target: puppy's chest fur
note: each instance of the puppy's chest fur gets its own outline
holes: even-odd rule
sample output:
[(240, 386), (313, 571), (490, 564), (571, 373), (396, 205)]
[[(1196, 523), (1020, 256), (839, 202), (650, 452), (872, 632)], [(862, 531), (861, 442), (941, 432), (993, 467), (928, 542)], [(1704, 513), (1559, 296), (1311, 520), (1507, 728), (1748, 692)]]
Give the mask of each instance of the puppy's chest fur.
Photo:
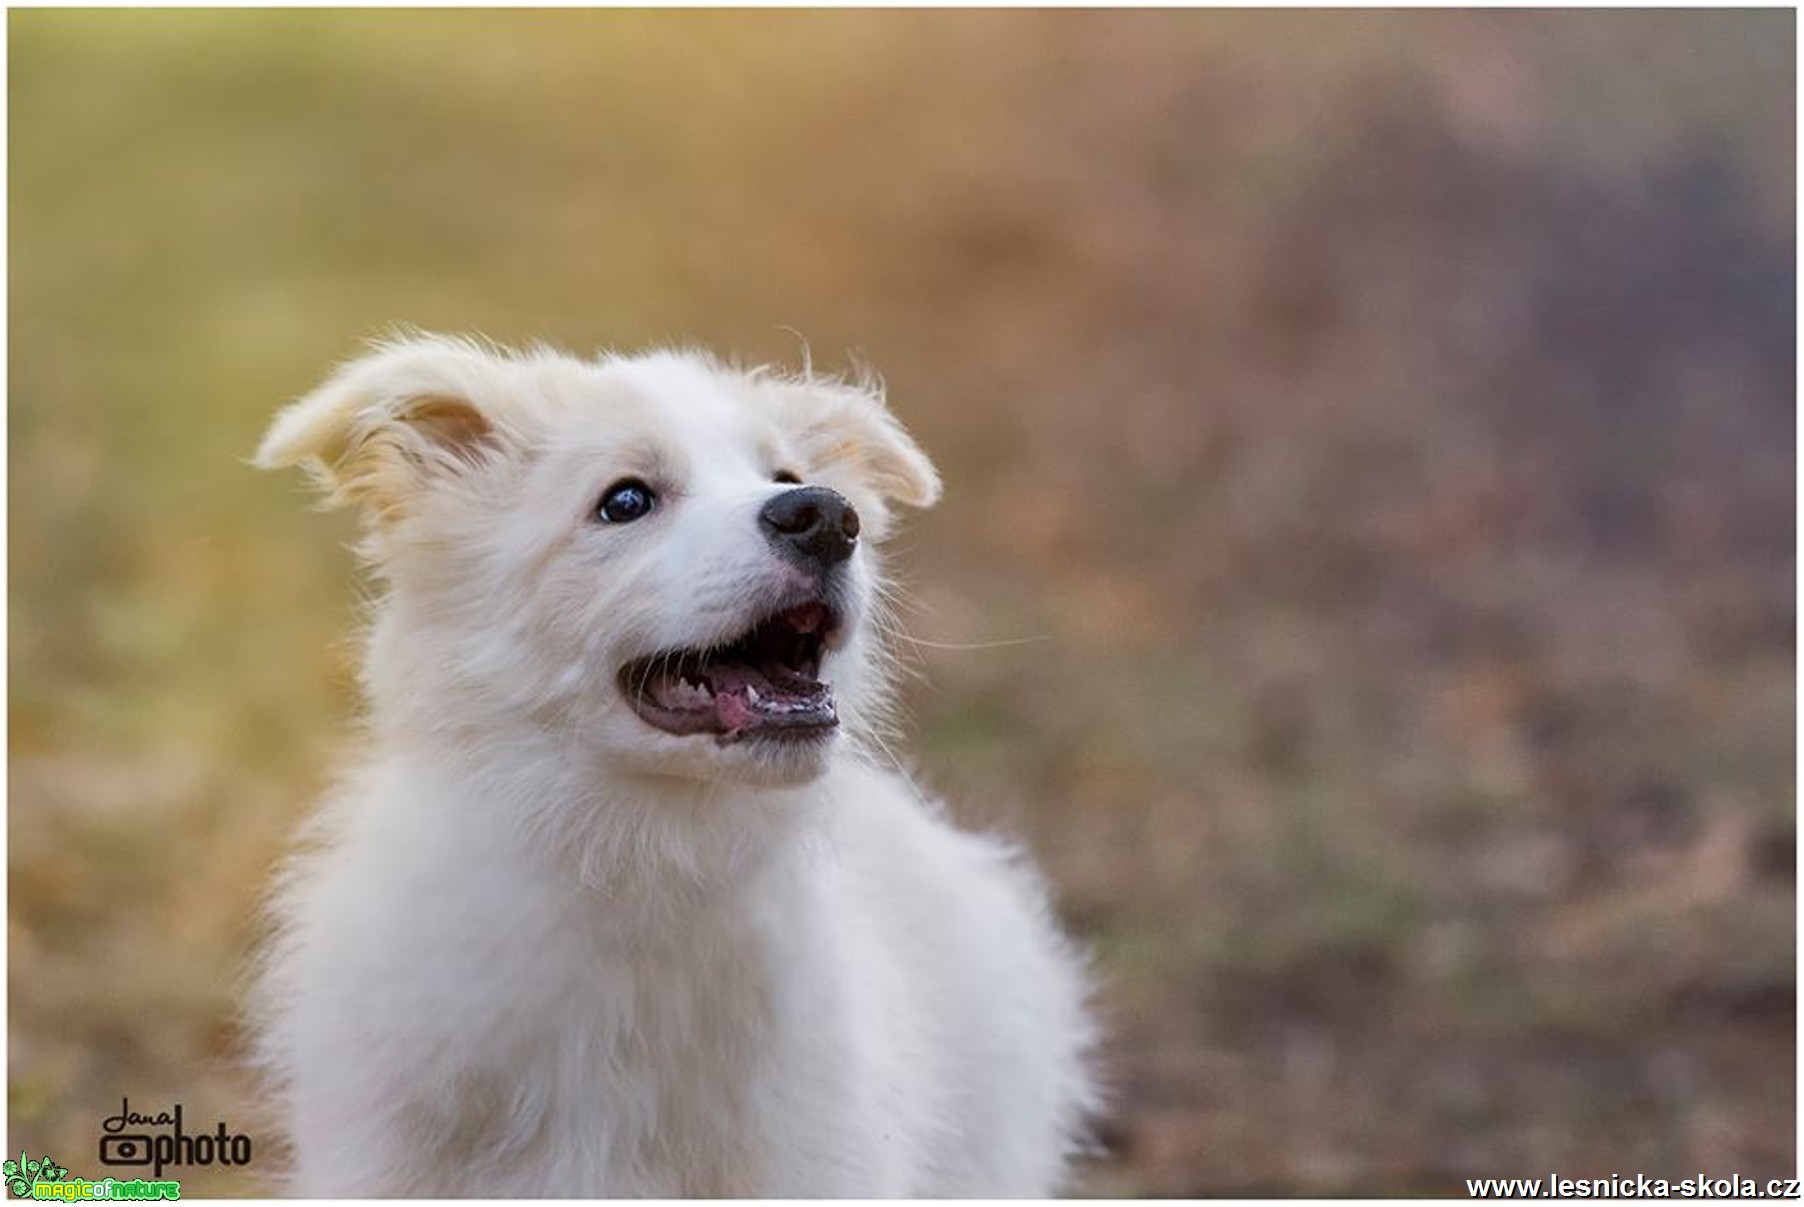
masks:
[[(687, 901), (650, 909), (593, 895), (576, 918), (566, 909), (540, 912), (542, 927), (520, 926), (518, 957), (538, 971), (531, 986), (518, 983), (514, 958), (475, 961), (464, 969), (466, 996), (491, 998), (490, 1045), (464, 1051), (453, 1094), (403, 1125), (467, 1179), (456, 1187), (440, 1186), (426, 1167), (409, 1190), (532, 1196), (595, 1183), (596, 1170), (611, 1171), (599, 1194), (670, 1197), (754, 1197), (865, 1185), (885, 1163), (879, 1138), (861, 1134), (851, 1122), (869, 1117), (870, 1096), (883, 1093), (884, 1072), (865, 1059), (849, 1021), (859, 1006), (818, 912), (828, 907), (816, 878), (785, 871), (767, 875), (757, 892), (698, 905)], [(446, 1019), (450, 1031), (467, 1032), (464, 1021)], [(470, 1169), (469, 1154), (488, 1154)]]
[[(610, 981), (608, 994), (626, 1006), (580, 1062), (603, 1071), (587, 1091), (618, 1113), (620, 1090), (642, 1108), (616, 1120), (621, 1129), (614, 1167), (634, 1171), (635, 1192), (687, 1197), (750, 1197), (799, 1191), (819, 1179), (801, 1177), (792, 1164), (817, 1143), (795, 1143), (798, 1128), (829, 1136), (851, 1107), (851, 1078), (870, 1075), (835, 1033), (846, 1006), (838, 969), (825, 965), (780, 926), (810, 929), (798, 910), (781, 922), (737, 904), (716, 907), (679, 937), (660, 938), (657, 946), (618, 951), (597, 970)], [(797, 982), (806, 985), (812, 1002), (794, 1001)]]
[[(596, 1167), (614, 1170), (627, 1191), (677, 1196), (756, 1196), (768, 1179), (748, 1087), (776, 1072), (767, 1066), (782, 1040), (769, 1011), (769, 974), (758, 954), (743, 950), (683, 967), (672, 962), (673, 952), (598, 960), (571, 979), (567, 1002), (543, 1002), (535, 1017), (509, 1018), (524, 1060), (476, 1073), (492, 1090), (459, 1108), (464, 1113), (483, 1099), (498, 1110), (465, 1115), (466, 1124), (489, 1130), (496, 1152), (505, 1149), (523, 1123), (530, 1129), (509, 1170), (497, 1169), (498, 1183), (561, 1181), (547, 1164), (561, 1154), (596, 1146)], [(502, 1087), (521, 1084), (554, 1086), (557, 1090), (523, 1112)]]

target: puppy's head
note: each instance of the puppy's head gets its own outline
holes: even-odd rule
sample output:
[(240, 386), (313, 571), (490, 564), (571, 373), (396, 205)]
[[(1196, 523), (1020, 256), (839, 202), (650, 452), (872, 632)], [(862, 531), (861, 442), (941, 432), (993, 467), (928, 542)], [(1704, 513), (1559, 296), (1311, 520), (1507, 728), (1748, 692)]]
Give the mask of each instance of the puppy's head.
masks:
[(305, 465), (333, 502), (358, 505), (367, 513), (365, 552), (389, 587), (375, 623), (366, 678), (377, 726), (435, 730), (473, 740), (519, 732), (558, 733), (618, 768), (653, 775), (775, 784), (804, 782), (820, 773), (834, 745), (872, 723), (884, 685), (871, 619), (877, 570), (873, 547), (890, 528), (892, 505), (929, 506), (940, 489), (933, 467), (868, 386), (728, 368), (701, 356), (665, 352), (583, 361), (543, 349), (520, 355), (447, 338), (420, 337), (382, 345), (279, 414), (257, 455), (260, 466)]

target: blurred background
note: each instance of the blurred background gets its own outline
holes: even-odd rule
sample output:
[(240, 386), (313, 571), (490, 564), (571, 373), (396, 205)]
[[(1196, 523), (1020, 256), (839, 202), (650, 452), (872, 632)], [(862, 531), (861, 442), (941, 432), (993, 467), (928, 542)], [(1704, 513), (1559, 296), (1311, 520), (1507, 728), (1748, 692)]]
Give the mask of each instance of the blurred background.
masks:
[[(910, 522), (895, 547), (917, 639), (997, 648), (908, 650), (914, 763), (965, 819), (1026, 834), (1101, 968), (1114, 1106), (1078, 1188), (1096, 1195), (1462, 1194), (1464, 1176), (1795, 1173), (1794, 33), (1791, 12), (442, 12), (16, 11), (10, 14), (10, 1137), (91, 1177), (100, 1123), (124, 1097), (252, 1134), (261, 1165), (280, 1155), (237, 1060), (233, 1003), (268, 871), (350, 733), (356, 577), (346, 516), (310, 514), (299, 476), (255, 475), (244, 462), (272, 411), (395, 321), (589, 350), (687, 338), (752, 361), (870, 362), (950, 483), (943, 506)], [(186, 1193), (259, 1193), (253, 1170), (180, 1168)]]

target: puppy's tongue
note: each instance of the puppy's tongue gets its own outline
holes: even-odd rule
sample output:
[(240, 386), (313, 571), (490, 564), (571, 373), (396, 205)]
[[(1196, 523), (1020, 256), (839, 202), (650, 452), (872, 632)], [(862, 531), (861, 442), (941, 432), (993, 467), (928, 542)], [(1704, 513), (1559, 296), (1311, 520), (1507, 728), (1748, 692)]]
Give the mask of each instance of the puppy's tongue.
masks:
[(723, 733), (733, 735), (756, 724), (758, 718), (745, 697), (737, 693), (722, 693), (715, 696), (716, 715)]
[(833, 726), (838, 720), (828, 685), (775, 667), (765, 672), (748, 666), (729, 665), (710, 668), (709, 678), (714, 694), (714, 709), (723, 740), (733, 740), (748, 731)]

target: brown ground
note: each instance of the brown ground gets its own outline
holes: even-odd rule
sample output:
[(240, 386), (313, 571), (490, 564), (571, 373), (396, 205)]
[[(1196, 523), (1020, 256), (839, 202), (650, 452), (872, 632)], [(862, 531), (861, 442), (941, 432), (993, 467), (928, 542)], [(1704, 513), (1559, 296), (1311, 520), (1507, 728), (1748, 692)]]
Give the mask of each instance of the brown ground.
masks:
[[(950, 495), (899, 541), (915, 636), (938, 643), (1043, 640), (982, 650), (920, 649), (910, 703), (918, 768), (966, 816), (1030, 835), (1101, 968), (1115, 1106), (1080, 1188), (1099, 1195), (1448, 1193), (1468, 1174), (1789, 1174), (1795, 1167), (1793, 16), (1789, 13), (509, 13), (35, 12), (12, 13), (10, 1147), (94, 1176), (97, 1127), (124, 1096), (253, 1132), (262, 1165), (278, 1151), (232, 1061), (234, 982), (270, 862), (331, 761), (351, 707), (349, 526), (302, 511), (300, 486), (242, 465), (270, 411), (391, 321), (590, 347), (678, 337), (793, 364), (800, 330), (823, 362), (852, 349), (886, 373), (895, 405), (943, 465)], [(256, 1190), (240, 1173), (184, 1170), (188, 1193)]]

